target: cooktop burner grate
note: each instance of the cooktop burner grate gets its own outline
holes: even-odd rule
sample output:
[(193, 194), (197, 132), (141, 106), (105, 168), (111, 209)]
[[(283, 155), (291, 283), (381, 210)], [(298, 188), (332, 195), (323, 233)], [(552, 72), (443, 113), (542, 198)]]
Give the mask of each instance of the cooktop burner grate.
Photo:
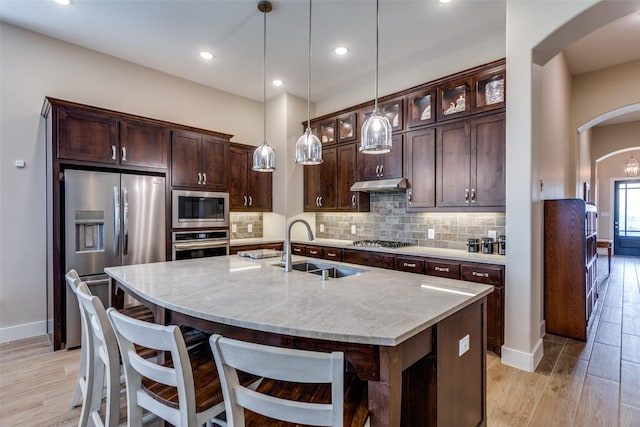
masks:
[(412, 245), (410, 243), (394, 241), (376, 240), (358, 240), (353, 242), (353, 246), (368, 247), (373, 247), (394, 248), (399, 248), (408, 246)]

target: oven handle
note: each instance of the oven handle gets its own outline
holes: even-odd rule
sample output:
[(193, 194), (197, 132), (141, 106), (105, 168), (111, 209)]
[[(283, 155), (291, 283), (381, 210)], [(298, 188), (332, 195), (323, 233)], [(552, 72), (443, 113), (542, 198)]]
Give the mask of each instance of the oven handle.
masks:
[(221, 247), (226, 247), (229, 243), (226, 241), (222, 241), (214, 242), (208, 241), (210, 242), (203, 242), (175, 243), (173, 244), (176, 251), (181, 250), (186, 250), (203, 249)]

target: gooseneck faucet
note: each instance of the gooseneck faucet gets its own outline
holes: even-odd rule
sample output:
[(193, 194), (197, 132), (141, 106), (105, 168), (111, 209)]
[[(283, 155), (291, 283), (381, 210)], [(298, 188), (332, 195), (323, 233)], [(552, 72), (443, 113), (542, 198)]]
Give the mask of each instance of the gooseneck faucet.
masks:
[(313, 242), (314, 236), (309, 223), (303, 219), (295, 219), (288, 224), (286, 232), (285, 241), (285, 272), (291, 272), (292, 270), (291, 242), (290, 237), (291, 229), (294, 224), (298, 222), (302, 223), (306, 226), (308, 234), (308, 239)]

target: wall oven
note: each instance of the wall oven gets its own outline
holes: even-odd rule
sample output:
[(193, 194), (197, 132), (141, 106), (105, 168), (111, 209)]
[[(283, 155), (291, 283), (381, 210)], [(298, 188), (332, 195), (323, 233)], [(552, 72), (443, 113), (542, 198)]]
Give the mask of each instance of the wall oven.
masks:
[(172, 190), (172, 225), (173, 229), (182, 228), (229, 227), (229, 193), (198, 191)]
[(229, 235), (228, 230), (203, 230), (201, 231), (184, 231), (172, 233), (172, 260), (179, 260), (192, 259), (218, 256), (224, 256), (229, 254)]

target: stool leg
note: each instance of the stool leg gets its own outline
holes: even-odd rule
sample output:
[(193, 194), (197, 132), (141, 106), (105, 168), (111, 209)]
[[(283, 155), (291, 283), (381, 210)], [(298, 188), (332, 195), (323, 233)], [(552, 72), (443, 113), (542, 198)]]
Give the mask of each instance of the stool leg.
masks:
[(611, 264), (612, 250), (611, 246), (608, 246), (607, 250), (608, 252), (608, 272), (610, 275), (611, 271)]

